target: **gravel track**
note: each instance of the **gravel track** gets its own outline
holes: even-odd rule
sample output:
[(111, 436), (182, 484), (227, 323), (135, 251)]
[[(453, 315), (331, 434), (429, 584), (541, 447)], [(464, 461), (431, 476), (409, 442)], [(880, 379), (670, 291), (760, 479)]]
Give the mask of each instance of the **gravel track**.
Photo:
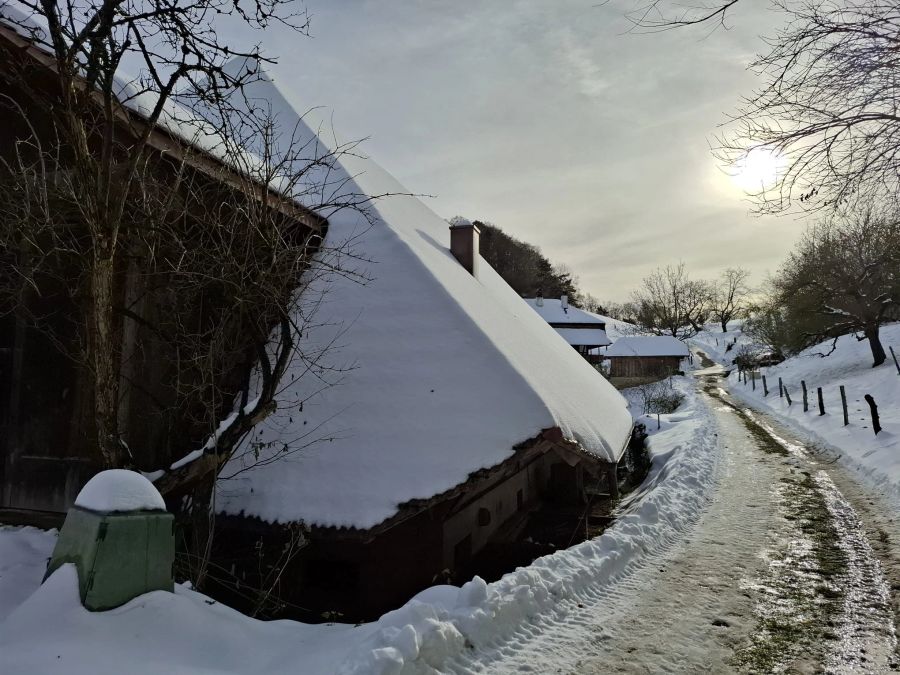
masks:
[(620, 579), (599, 588), (562, 619), (525, 628), (490, 655), (490, 660), (473, 659), (460, 672), (518, 673), (797, 672), (888, 672), (897, 668), (891, 589), (897, 566), (892, 517), (888, 519), (863, 489), (763, 416), (749, 412), (732, 401), (724, 390), (707, 380), (704, 395), (717, 420), (720, 458), (717, 484), (707, 509), (687, 535), (664, 546)]

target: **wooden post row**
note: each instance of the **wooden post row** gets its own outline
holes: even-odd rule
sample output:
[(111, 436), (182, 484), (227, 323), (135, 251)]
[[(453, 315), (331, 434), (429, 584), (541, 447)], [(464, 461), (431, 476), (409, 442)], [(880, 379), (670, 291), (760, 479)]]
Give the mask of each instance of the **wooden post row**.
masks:
[(819, 415), (823, 417), (826, 413), (825, 412), (823, 396), (823, 391), (821, 387), (817, 387), (817, 394), (819, 411)]
[(769, 392), (767, 387), (767, 383), (766, 376), (762, 374), (762, 380), (764, 395), (764, 397), (767, 397)]
[(803, 411), (808, 413), (808, 396), (806, 382), (801, 380), (802, 393), (803, 401)]

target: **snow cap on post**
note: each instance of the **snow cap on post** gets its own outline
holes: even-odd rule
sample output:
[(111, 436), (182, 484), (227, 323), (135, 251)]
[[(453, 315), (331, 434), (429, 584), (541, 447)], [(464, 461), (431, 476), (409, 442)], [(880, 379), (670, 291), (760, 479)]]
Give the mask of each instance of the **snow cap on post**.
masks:
[(86, 483), (75, 500), (75, 506), (88, 510), (103, 513), (135, 511), (166, 511), (165, 502), (160, 494), (150, 481), (137, 472), (121, 469), (112, 469), (98, 473)]
[(474, 224), (461, 216), (457, 216), (450, 220), (451, 242), (451, 252), (454, 256), (470, 274), (477, 277), (477, 260), (480, 254), (480, 229)]

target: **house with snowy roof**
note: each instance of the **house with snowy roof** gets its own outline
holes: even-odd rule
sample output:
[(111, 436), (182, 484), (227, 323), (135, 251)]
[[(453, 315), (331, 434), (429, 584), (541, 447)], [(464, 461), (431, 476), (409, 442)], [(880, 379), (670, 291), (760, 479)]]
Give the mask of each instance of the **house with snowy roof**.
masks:
[[(591, 505), (617, 496), (620, 465), (631, 441), (633, 423), (622, 397), (480, 258), (477, 226), (457, 221), (452, 228), (375, 163), (351, 151), (323, 167), (319, 127), (297, 112), (263, 73), (246, 87), (236, 104), (267, 110), (285, 133), (273, 137), (304, 167), (320, 167), (305, 174), (331, 197), (312, 201), (341, 204), (341, 194), (370, 203), (367, 209), (309, 209), (304, 197), (273, 191), (264, 198), (280, 215), (295, 221), (299, 236), (324, 233), (308, 268), (302, 270), (292, 308), (298, 351), (282, 382), (273, 410), (243, 440), (216, 483), (213, 565), (233, 581), (218, 588), (222, 596), (246, 607), (245, 589), (272, 586), (267, 570), (278, 568), (276, 593), (283, 606), (341, 613), (346, 618), (372, 618), (428, 586), (450, 579), (463, 579), (480, 569), (479, 557), (524, 539), (552, 508), (565, 532), (563, 544), (584, 535)], [(63, 510), (96, 467), (83, 463), (84, 453), (67, 442), (76, 435), (78, 376), (45, 357), (37, 335), (8, 349), (15, 383), (44, 381), (37, 400), (27, 386), (0, 398), (7, 436), (5, 466), (25, 467), (17, 474), (4, 473), (3, 498), (22, 504), (24, 491), (7, 490), (8, 481), (35, 479), (26, 491), (33, 509)], [(247, 179), (170, 128), (152, 129), (151, 147), (212, 181), (211, 193), (227, 208), (229, 189)], [(132, 363), (135, 377), (146, 377), (147, 397), (130, 400), (122, 422), (147, 444), (153, 444), (152, 400), (165, 385), (167, 356), (147, 335), (136, 334), (144, 348)], [(10, 54), (47, 66), (46, 54), (13, 32), (4, 31)], [(215, 440), (170, 465), (178, 471), (217, 452)], [(17, 326), (3, 324), (0, 337), (19, 339)], [(29, 425), (17, 423), (26, 411), (37, 414)], [(223, 409), (223, 428), (237, 414)], [(246, 152), (262, 157), (250, 140)], [(70, 379), (76, 395), (67, 396)]]
[(533, 298), (524, 298), (525, 302), (540, 316), (555, 329), (559, 335), (590, 363), (598, 363), (600, 359), (598, 349), (612, 344), (606, 332), (606, 322), (604, 317), (570, 305), (567, 296), (563, 295), (559, 298), (545, 298), (540, 294)]
[(682, 361), (691, 355), (685, 343), (675, 337), (667, 336), (622, 336), (606, 350), (606, 357), (610, 362), (610, 378), (643, 378), (660, 379), (668, 376), (682, 369)]
[[(325, 276), (304, 287), (296, 312), (317, 317), (303, 337), (306, 350), (323, 354), (314, 364), (296, 362), (275, 414), (266, 420), (224, 473), (234, 477), (221, 482), (217, 502), (226, 536), (220, 536), (219, 563), (228, 566), (259, 541), (277, 541), (286, 524), (305, 523), (310, 544), (297, 557), (295, 604), (341, 612), (348, 617), (371, 618), (428, 585), (471, 575), (478, 559), (491, 546), (521, 539), (531, 516), (546, 504), (564, 505), (580, 515), (593, 495), (614, 496), (618, 489), (617, 470), (632, 437), (632, 421), (622, 397), (480, 257), (478, 226), (459, 221), (449, 225), (372, 160), (348, 155), (340, 159), (338, 184), (365, 195), (393, 195), (374, 201), (368, 220), (355, 210), (329, 213), (324, 249), (347, 252), (340, 264), (352, 266), (354, 275)], [(264, 101), (282, 126), (294, 129), (294, 138), (315, 133), (270, 79), (264, 78), (244, 91), (248, 100)], [(280, 452), (298, 442), (307, 446), (301, 453)], [(252, 560), (236, 573), (252, 575), (257, 562)], [(567, 536), (580, 526), (576, 515), (568, 523)]]

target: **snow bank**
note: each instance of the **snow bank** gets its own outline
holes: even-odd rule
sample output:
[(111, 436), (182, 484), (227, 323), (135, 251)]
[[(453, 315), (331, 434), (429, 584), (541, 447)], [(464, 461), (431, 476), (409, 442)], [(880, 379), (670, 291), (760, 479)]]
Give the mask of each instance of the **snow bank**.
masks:
[(87, 482), (79, 493), (75, 501), (76, 506), (97, 512), (114, 512), (144, 510), (166, 510), (165, 503), (160, 494), (150, 481), (140, 473), (122, 469), (113, 469), (99, 472)]
[[(857, 473), (872, 486), (888, 495), (900, 507), (900, 382), (900, 378), (890, 356), (885, 364), (877, 368), (871, 368), (872, 358), (867, 341), (859, 341), (852, 335), (839, 338), (836, 350), (825, 358), (818, 355), (830, 351), (831, 341), (809, 349), (779, 365), (760, 369), (768, 381), (769, 395), (765, 397), (761, 380), (757, 380), (755, 392), (749, 384), (743, 385), (735, 371), (729, 378), (730, 392), (751, 405), (767, 412), (795, 430), (812, 438), (814, 442), (833, 452), (841, 463)], [(882, 328), (882, 341), (886, 349), (890, 344), (900, 355), (900, 324), (892, 324)], [(863, 397), (870, 393), (878, 405), (883, 431), (875, 436), (872, 429), (869, 408)], [(844, 427), (839, 389), (840, 384), (846, 388), (850, 425)], [(806, 381), (809, 393), (809, 412), (803, 413), (801, 381)], [(778, 387), (779, 376), (787, 387), (793, 403), (789, 407), (786, 398), (779, 398)], [(816, 387), (822, 387), (826, 415), (819, 416)]]
[[(410, 674), (444, 672), (500, 647), (519, 631), (527, 631), (537, 623), (562, 619), (580, 602), (589, 603), (593, 594), (629, 574), (647, 554), (673, 544), (703, 509), (719, 458), (711, 419), (686, 378), (676, 378), (676, 386), (687, 394), (686, 403), (674, 414), (661, 416), (662, 428), (649, 439), (653, 467), (643, 485), (620, 505), (617, 522), (600, 537), (538, 560), (489, 585), (477, 577), (460, 588), (444, 585), (424, 590), (402, 607), (365, 626), (309, 625), (288, 621), (263, 622), (251, 619), (177, 584), (174, 593), (151, 592), (109, 612), (87, 612), (79, 602), (75, 569), (63, 565), (41, 588), (37, 588), (56, 535), (32, 529), (0, 529), (0, 609), (10, 616), (0, 627), (0, 652), (8, 672), (65, 672), (74, 675), (120, 671), (124, 663), (134, 675), (168, 672), (203, 675), (240, 673), (281, 674), (293, 673), (359, 675)], [(6, 583), (7, 559), (15, 562), (17, 589)]]
[(460, 588), (443, 586), (424, 592), (399, 609), (387, 614), (376, 623), (378, 629), (349, 655), (339, 671), (342, 675), (375, 675), (443, 672), (468, 659), (478, 659), (478, 652), (502, 648), (503, 642), (532, 623), (561, 618), (580, 601), (588, 602), (591, 594), (628, 574), (647, 554), (671, 544), (694, 521), (705, 506), (709, 488), (714, 484), (718, 454), (711, 414), (699, 400), (688, 378), (676, 378), (676, 385), (688, 399), (676, 413), (661, 416), (661, 429), (657, 431), (654, 416), (649, 445), (652, 458), (651, 472), (641, 487), (621, 504), (616, 523), (600, 537), (539, 559), (489, 585), (477, 577)]
[(80, 603), (76, 568), (71, 564), (62, 566), (0, 625), (0, 652), (5, 673), (65, 673), (72, 675), (127, 672), (131, 675), (156, 675), (170, 673), (205, 675), (226, 674), (294, 675), (301, 673), (320, 675), (334, 672), (347, 647), (371, 629), (346, 625), (307, 625), (287, 621), (265, 622), (253, 619), (178, 585), (174, 594), (160, 591), (145, 594), (118, 608), (105, 612), (88, 612)]
[(57, 539), (57, 530), (45, 531), (30, 527), (10, 527), (0, 526), (0, 623), (40, 585)]
[[(716, 363), (727, 366), (731, 366), (735, 357), (743, 345), (753, 346), (753, 340), (742, 331), (744, 320), (735, 320), (728, 323), (728, 331), (723, 333), (719, 324), (707, 324), (704, 330), (687, 341), (691, 346), (703, 352), (708, 358)], [(727, 348), (734, 343), (730, 350)]]

